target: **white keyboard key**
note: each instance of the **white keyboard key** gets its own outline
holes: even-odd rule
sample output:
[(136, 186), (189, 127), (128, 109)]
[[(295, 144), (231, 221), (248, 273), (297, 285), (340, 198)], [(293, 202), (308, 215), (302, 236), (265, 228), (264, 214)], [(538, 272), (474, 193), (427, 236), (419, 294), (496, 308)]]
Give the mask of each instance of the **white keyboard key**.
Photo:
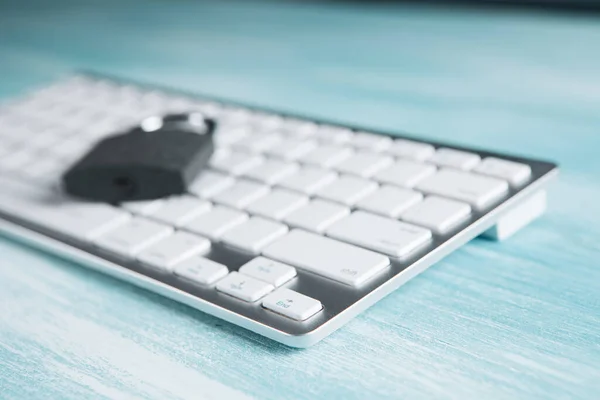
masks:
[[(11, 154), (13, 150), (13, 144), (8, 141), (8, 140), (1, 136), (1, 131), (0, 134), (0, 140), (1, 140), (3, 144), (0, 148), (0, 159), (2, 159), (7, 156)], [(0, 170), (4, 169), (3, 165), (0, 161)]]
[(281, 288), (266, 296), (262, 302), (263, 307), (279, 314), (298, 321), (304, 321), (321, 311), (323, 307), (320, 301), (286, 288)]
[(301, 228), (318, 233), (324, 232), (326, 228), (338, 220), (350, 214), (350, 208), (327, 201), (317, 199), (289, 214), (283, 221), (293, 227)]
[(455, 168), (462, 170), (469, 170), (476, 166), (480, 161), (479, 155), (472, 153), (446, 148), (440, 148), (435, 153), (428, 161), (437, 165)]
[(444, 169), (429, 177), (426, 178), (417, 185), (417, 189), (430, 194), (434, 194), (445, 197), (449, 197), (460, 201), (464, 201), (479, 209), (483, 208), (489, 205), (505, 196), (509, 188), (508, 182), (499, 179), (451, 169)]
[(345, 143), (349, 142), (352, 138), (354, 134), (351, 130), (346, 128), (333, 126), (320, 126), (313, 137), (316, 139), (325, 143), (334, 143), (338, 144)]
[(299, 161), (303, 163), (317, 166), (325, 168), (331, 167), (339, 163), (353, 154), (353, 150), (349, 147), (344, 147), (332, 145), (321, 145), (300, 157)]
[(207, 170), (200, 173), (198, 177), (195, 178), (188, 188), (189, 192), (199, 197), (208, 199), (225, 189), (233, 185), (236, 180), (232, 177), (215, 171)]
[(225, 121), (227, 123), (240, 123), (244, 124), (248, 123), (252, 115), (250, 111), (245, 109), (234, 107), (227, 107), (222, 110), (222, 114), (220, 115), (220, 119)]
[(287, 160), (295, 160), (317, 147), (317, 142), (309, 140), (296, 138), (287, 138), (280, 142), (276, 145), (265, 151), (270, 156)]
[(390, 265), (390, 259), (380, 254), (329, 238), (300, 230), (294, 230), (263, 250), (263, 255), (268, 257), (351, 286), (358, 287), (382, 271)]
[(281, 236), (287, 233), (288, 229), (285, 225), (259, 217), (252, 217), (247, 221), (234, 227), (223, 234), (221, 241), (225, 244), (230, 246), (252, 254), (258, 254), (262, 248)]
[(192, 256), (174, 266), (174, 274), (190, 282), (201, 285), (212, 285), (220, 279), (226, 276), (229, 272), (226, 266), (208, 259), (201, 256)]
[(229, 146), (233, 145), (237, 142), (247, 137), (249, 133), (249, 128), (242, 126), (228, 125), (222, 126), (220, 123), (213, 136), (213, 140), (217, 146)]
[(263, 152), (268, 150), (274, 147), (279, 147), (282, 141), (282, 137), (280, 135), (272, 133), (262, 133), (256, 134), (249, 135), (240, 140), (235, 143), (233, 147), (242, 151), (247, 152)]
[(230, 135), (234, 136), (245, 137), (253, 132), (252, 131), (251, 127), (245, 124), (234, 121), (227, 121), (224, 119), (220, 119), (217, 124), (213, 136), (217, 137), (222, 135), (226, 136)]
[(137, 260), (149, 267), (166, 272), (170, 272), (173, 266), (189, 257), (199, 254), (204, 253), (210, 249), (210, 241), (199, 236), (184, 232), (175, 232), (175, 233), (153, 244), (142, 251), (136, 256)]
[(27, 149), (23, 149), (19, 150), (16, 150), (11, 154), (0, 159), (0, 168), (10, 170), (20, 170), (26, 168), (27, 165), (33, 163), (38, 159), (39, 155), (35, 151)]
[(14, 116), (10, 116), (7, 118), (11, 118), (8, 124), (2, 124), (2, 131), (0, 134), (3, 139), (3, 143), (8, 144), (9, 139), (11, 143), (21, 143), (26, 144), (31, 137), (35, 137), (39, 136), (39, 133), (33, 131), (28, 125), (29, 125), (26, 120), (16, 120)]
[(232, 272), (217, 283), (216, 288), (219, 291), (247, 302), (255, 302), (274, 290), (273, 286), (267, 283), (236, 272)]
[(223, 204), (235, 208), (242, 209), (252, 202), (265, 195), (269, 192), (269, 187), (262, 184), (247, 180), (238, 180), (235, 184), (224, 190), (213, 197), (212, 200), (217, 203)]
[(287, 118), (284, 120), (282, 125), (278, 130), (285, 136), (292, 137), (305, 138), (314, 135), (318, 128), (318, 125), (310, 121)]
[(21, 171), (24, 175), (39, 182), (59, 182), (62, 175), (68, 167), (64, 161), (55, 158), (47, 157), (40, 157), (38, 160), (29, 165)]
[(525, 182), (531, 176), (531, 169), (529, 165), (524, 164), (492, 157), (486, 158), (472, 170), (475, 172), (503, 179), (508, 181), (513, 185), (518, 186)]
[(48, 130), (34, 137), (36, 138), (29, 143), (26, 144), (32, 149), (35, 150), (39, 150), (43, 151), (56, 145), (57, 145), (65, 139), (59, 136)]
[(275, 188), (268, 194), (260, 198), (249, 205), (246, 209), (249, 213), (258, 215), (280, 221), (287, 215), (296, 209), (308, 203), (309, 199), (307, 196), (289, 190)]
[(223, 108), (220, 104), (212, 102), (203, 102), (198, 108), (202, 113), (209, 117), (214, 118), (218, 118), (223, 112)]
[(436, 166), (405, 160), (398, 160), (389, 167), (381, 171), (374, 176), (374, 179), (380, 182), (408, 188), (413, 187), (420, 181), (426, 177), (431, 175), (437, 171)]
[(353, 205), (362, 198), (375, 191), (378, 187), (376, 182), (352, 176), (342, 176), (328, 185), (327, 185), (314, 194), (319, 197), (349, 206)]
[(151, 213), (155, 211), (164, 203), (165, 199), (157, 199), (153, 200), (145, 200), (125, 202), (120, 204), (121, 207), (132, 213), (140, 215), (145, 215)]
[(70, 160), (74, 160), (80, 157), (88, 151), (90, 150), (93, 145), (90, 141), (77, 137), (71, 137), (66, 140), (55, 146), (51, 149), (51, 153), (59, 157)]
[(228, 230), (248, 220), (248, 215), (240, 211), (220, 206), (214, 206), (211, 210), (193, 219), (182, 227), (190, 231), (215, 240), (219, 238)]
[(2, 110), (0, 110), (0, 126), (3, 127), (0, 135), (10, 135), (11, 131), (15, 129), (24, 128), (27, 124), (27, 119), (23, 116), (18, 115), (10, 112), (11, 105), (5, 104), (2, 106)]
[(259, 132), (266, 132), (275, 130), (279, 128), (283, 125), (284, 120), (281, 116), (273, 114), (255, 113), (251, 120), (250, 119), (249, 124)]
[(322, 187), (337, 179), (337, 175), (335, 172), (314, 167), (301, 167), (299, 170), (283, 179), (278, 185), (285, 188), (308, 194), (313, 194)]
[(218, 150), (213, 155), (210, 161), (211, 167), (234, 175), (239, 175), (253, 167), (263, 162), (263, 158), (259, 156), (245, 153), (229, 151), (230, 150)]
[(379, 171), (389, 166), (393, 163), (393, 158), (382, 154), (369, 152), (357, 152), (336, 165), (333, 167), (337, 170), (344, 173), (355, 175), (366, 178), (371, 177)]
[(435, 153), (435, 149), (433, 145), (402, 139), (396, 139), (390, 147), (385, 151), (397, 157), (422, 161), (429, 159)]
[(471, 209), (468, 204), (452, 200), (434, 196), (429, 196), (422, 202), (408, 209), (401, 215), (401, 219), (407, 222), (422, 226), (432, 230), (438, 234), (442, 234), (447, 232), (458, 224), (466, 219), (470, 215)]
[(349, 216), (333, 224), (326, 232), (328, 236), (382, 253), (395, 258), (404, 258), (425, 245), (430, 242), (432, 235), (430, 231), (426, 229), (392, 219), (360, 211), (356, 211)]
[(101, 235), (94, 240), (94, 245), (102, 249), (121, 256), (130, 257), (134, 256), (146, 247), (168, 236), (173, 233), (173, 228), (159, 223), (138, 217), (136, 217)]
[(269, 159), (264, 162), (250, 169), (243, 174), (243, 176), (262, 182), (269, 185), (272, 185), (280, 181), (287, 176), (295, 172), (299, 169), (299, 165), (297, 164), (275, 159)]
[(357, 208), (392, 218), (396, 218), (406, 209), (420, 202), (424, 198), (421, 193), (406, 189), (390, 186), (384, 186), (359, 201), (356, 205)]
[(240, 267), (239, 272), (243, 274), (266, 282), (276, 287), (280, 286), (287, 282), (296, 276), (296, 272), (295, 268), (280, 262), (263, 257), (257, 257)]
[(210, 202), (186, 195), (176, 196), (168, 198), (155, 210), (147, 215), (151, 218), (175, 226), (181, 226), (188, 222), (199, 215), (210, 210), (211, 206)]
[(380, 151), (385, 149), (389, 147), (392, 143), (392, 138), (382, 135), (363, 132), (359, 132), (354, 134), (354, 135), (349, 144), (360, 149), (374, 151)]
[(25, 220), (47, 229), (77, 240), (89, 241), (106, 231), (126, 222), (131, 218), (130, 214), (109, 205), (87, 202), (81, 202), (54, 195), (41, 188), (29, 186), (0, 178), (0, 210), (6, 213)]

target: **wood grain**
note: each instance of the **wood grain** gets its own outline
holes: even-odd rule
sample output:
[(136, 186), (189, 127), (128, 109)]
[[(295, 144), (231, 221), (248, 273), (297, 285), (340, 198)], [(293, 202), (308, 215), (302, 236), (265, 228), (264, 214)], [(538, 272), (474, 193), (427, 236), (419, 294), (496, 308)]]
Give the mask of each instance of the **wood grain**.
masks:
[(598, 399), (600, 392), (600, 161), (597, 155), (600, 144), (600, 25), (594, 17), (454, 11), (402, 6), (246, 2), (74, 1), (1, 3), (0, 7), (0, 95), (8, 96), (50, 81), (76, 68), (90, 68), (296, 112), (390, 130), (411, 132), (421, 138), (437, 139), (555, 160), (561, 164), (561, 178), (551, 189), (549, 213), (506, 242), (473, 241), (391, 295), (315, 347), (296, 351), (168, 300), (4, 239), (0, 239), (0, 399), (165, 398), (283, 398)]

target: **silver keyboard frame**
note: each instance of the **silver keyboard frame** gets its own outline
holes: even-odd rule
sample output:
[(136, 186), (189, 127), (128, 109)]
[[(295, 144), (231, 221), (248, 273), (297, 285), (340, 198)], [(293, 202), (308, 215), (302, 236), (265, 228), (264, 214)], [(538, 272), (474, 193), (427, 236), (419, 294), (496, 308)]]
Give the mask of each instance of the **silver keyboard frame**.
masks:
[[(308, 347), (318, 342), (342, 326), (354, 317), (450, 253), (494, 226), (500, 219), (544, 189), (559, 172), (555, 163), (513, 156), (444, 143), (427, 141), (402, 134), (394, 134), (276, 111), (261, 107), (255, 107), (209, 96), (204, 96), (179, 90), (127, 80), (90, 72), (78, 75), (141, 87), (179, 96), (183, 96), (235, 106), (257, 111), (274, 113), (282, 116), (384, 135), (394, 138), (402, 138), (429, 143), (437, 147), (444, 147), (478, 153), (482, 158), (492, 156), (530, 165), (532, 172), (530, 180), (518, 189), (512, 188), (504, 200), (483, 212), (474, 210), (470, 220), (446, 235), (434, 235), (432, 243), (405, 260), (392, 260), (391, 266), (358, 289), (298, 269), (298, 277), (284, 286), (320, 300), (324, 306), (323, 311), (303, 322), (295, 321), (266, 310), (258, 302), (247, 303), (216, 291), (213, 287), (206, 288), (194, 285), (170, 275), (164, 275), (142, 267), (136, 263), (116, 258), (110, 254), (105, 254), (90, 245), (73, 241), (10, 215), (0, 213), (0, 232), (19, 241), (156, 293), (250, 330), (292, 347)], [(215, 243), (208, 257), (221, 262), (234, 270), (253, 257)]]

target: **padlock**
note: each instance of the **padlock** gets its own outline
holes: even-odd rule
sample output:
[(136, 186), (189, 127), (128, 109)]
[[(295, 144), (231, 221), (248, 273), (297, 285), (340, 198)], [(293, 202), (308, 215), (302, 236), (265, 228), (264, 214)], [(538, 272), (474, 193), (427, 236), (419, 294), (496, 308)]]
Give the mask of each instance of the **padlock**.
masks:
[(215, 127), (215, 122), (198, 113), (188, 113), (146, 118), (139, 126), (124, 133), (114, 135), (100, 141), (85, 155), (74, 164), (63, 176), (63, 188), (68, 194), (90, 200), (116, 203), (124, 201), (147, 200), (185, 193), (189, 185), (197, 175), (208, 163), (214, 147), (212, 137)]

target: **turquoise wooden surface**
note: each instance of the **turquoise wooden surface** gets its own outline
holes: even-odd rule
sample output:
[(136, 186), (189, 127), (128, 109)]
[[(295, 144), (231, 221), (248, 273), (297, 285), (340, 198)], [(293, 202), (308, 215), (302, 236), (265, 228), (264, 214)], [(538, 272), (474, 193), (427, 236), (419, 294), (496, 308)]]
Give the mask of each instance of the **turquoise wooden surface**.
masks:
[(195, 90), (239, 100), (383, 129), (412, 131), (419, 136), (551, 159), (561, 163), (562, 175), (551, 190), (548, 214), (503, 244), (476, 239), (370, 309), (324, 341), (307, 350), (294, 350), (160, 297), (4, 239), (0, 239), (0, 399), (164, 398), (282, 398), (599, 399), (600, 395), (600, 189), (600, 19), (569, 16), (451, 11), (403, 6), (325, 5), (294, 3), (116, 1), (72, 2), (4, 3), (0, 5), (0, 95), (9, 96), (83, 67)]

